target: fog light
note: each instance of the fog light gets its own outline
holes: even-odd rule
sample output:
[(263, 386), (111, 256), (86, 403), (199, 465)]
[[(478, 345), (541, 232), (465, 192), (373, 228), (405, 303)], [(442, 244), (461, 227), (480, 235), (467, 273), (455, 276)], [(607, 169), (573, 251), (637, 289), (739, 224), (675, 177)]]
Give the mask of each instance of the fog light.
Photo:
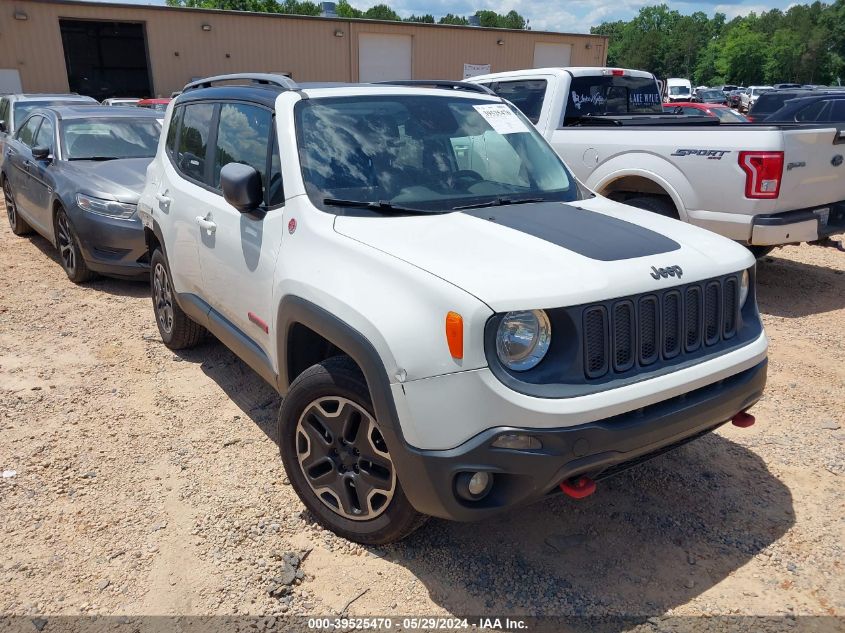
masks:
[(486, 472), (479, 471), (473, 473), (469, 472), (459, 473), (456, 483), (457, 492), (460, 497), (470, 501), (476, 501), (481, 499), (487, 495), (492, 488), (493, 480), (493, 475)]
[(542, 444), (539, 439), (533, 436), (522, 434), (503, 434), (496, 438), (491, 447), (515, 450), (536, 450), (542, 448)]

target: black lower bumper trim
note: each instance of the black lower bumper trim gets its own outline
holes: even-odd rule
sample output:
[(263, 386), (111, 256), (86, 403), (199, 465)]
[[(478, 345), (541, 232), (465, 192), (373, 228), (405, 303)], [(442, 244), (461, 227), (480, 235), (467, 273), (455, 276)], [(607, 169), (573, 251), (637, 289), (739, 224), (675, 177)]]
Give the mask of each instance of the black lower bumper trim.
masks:
[[(816, 207), (779, 213), (754, 216), (752, 224), (756, 226), (786, 226), (808, 221), (818, 221), (818, 236), (821, 238), (845, 231), (845, 200), (827, 205), (820, 205)], [(816, 212), (823, 209), (828, 209), (827, 221), (823, 224), (821, 215)]]
[[(512, 507), (536, 501), (556, 489), (562, 481), (582, 474), (600, 480), (715, 429), (760, 400), (766, 381), (767, 361), (763, 362), (735, 375), (678, 397), (663, 401), (636, 411), (579, 426), (554, 429), (527, 429), (504, 427), (490, 429), (453, 449), (442, 451), (425, 451), (409, 448), (391, 451), (395, 461), (401, 461), (402, 487), (417, 511), (444, 518), (465, 521), (485, 518)], [(486, 471), (493, 474), (494, 484), (491, 493), (480, 501), (470, 502), (459, 499), (455, 493), (455, 479), (460, 472)], [(542, 441), (542, 449), (526, 451), (493, 448), (491, 444), (501, 434), (526, 433)]]

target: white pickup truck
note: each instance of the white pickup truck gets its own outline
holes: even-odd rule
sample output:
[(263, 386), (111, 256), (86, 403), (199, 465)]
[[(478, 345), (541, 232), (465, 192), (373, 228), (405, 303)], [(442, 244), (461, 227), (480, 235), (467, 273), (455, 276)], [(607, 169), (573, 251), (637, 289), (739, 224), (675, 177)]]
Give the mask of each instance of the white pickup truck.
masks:
[(657, 81), (653, 75), (644, 71), (604, 68), (550, 68), (488, 74), (469, 80), (486, 86), (521, 109), (585, 185), (601, 195), (701, 226), (750, 246), (758, 257), (777, 245), (814, 241), (845, 231), (845, 124), (719, 124), (716, 119), (664, 114)]

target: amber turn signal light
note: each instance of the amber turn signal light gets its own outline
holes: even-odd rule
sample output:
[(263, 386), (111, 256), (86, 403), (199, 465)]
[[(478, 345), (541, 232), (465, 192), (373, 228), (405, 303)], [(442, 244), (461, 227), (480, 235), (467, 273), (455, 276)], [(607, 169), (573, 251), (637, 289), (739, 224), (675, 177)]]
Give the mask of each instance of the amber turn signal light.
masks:
[(455, 312), (451, 311), (446, 314), (445, 329), (447, 342), (451, 356), (456, 359), (463, 359), (463, 320), (461, 315)]

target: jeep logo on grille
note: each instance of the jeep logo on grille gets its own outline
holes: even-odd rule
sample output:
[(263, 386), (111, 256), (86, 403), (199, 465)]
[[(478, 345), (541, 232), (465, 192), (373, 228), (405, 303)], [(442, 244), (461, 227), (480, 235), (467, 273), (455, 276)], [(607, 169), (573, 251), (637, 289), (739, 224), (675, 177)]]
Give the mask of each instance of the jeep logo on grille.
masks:
[(651, 275), (654, 279), (658, 280), (662, 278), (674, 277), (681, 278), (683, 273), (682, 268), (676, 265), (663, 268), (657, 268), (652, 266), (651, 271), (652, 269)]

